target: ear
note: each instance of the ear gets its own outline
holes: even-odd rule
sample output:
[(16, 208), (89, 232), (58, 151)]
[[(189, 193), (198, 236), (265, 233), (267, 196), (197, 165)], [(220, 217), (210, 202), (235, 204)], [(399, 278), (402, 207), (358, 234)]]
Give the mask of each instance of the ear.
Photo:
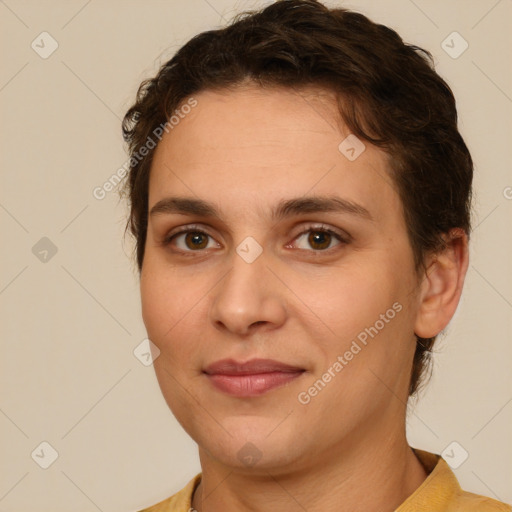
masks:
[(446, 248), (438, 253), (431, 255), (427, 263), (427, 269), (421, 285), (419, 298), (420, 302), (415, 324), (415, 334), (422, 338), (431, 338), (440, 333), (448, 324), (455, 312), (459, 302), (469, 262), (468, 238), (465, 232), (459, 228), (454, 228), (445, 236)]

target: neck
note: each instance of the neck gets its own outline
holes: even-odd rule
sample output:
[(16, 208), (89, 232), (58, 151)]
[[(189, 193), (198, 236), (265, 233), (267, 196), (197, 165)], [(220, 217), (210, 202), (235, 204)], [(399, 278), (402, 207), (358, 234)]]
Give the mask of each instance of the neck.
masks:
[(202, 469), (202, 479), (194, 495), (192, 505), (197, 512), (222, 512), (235, 510), (256, 512), (277, 509), (283, 512), (306, 510), (310, 512), (353, 512), (363, 510), (367, 512), (392, 512), (421, 485), (427, 475), (423, 467), (407, 443), (404, 431), (401, 435), (382, 436), (371, 443), (367, 432), (359, 432), (339, 449), (330, 447), (327, 453), (319, 453), (308, 467), (285, 471), (263, 470), (253, 474), (228, 467), (209, 457), (205, 451), (199, 450)]

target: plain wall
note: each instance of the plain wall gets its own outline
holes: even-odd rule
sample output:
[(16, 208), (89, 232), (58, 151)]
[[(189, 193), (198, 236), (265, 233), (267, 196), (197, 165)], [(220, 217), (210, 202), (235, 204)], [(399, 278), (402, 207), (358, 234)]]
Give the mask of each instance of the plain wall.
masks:
[[(270, 3), (226, 0), (66, 1), (7, 0), (0, 3), (0, 35), (2, 54), (0, 73), (0, 163), (1, 167), (0, 210), (2, 245), (0, 276), (1, 338), (0, 442), (3, 456), (0, 477), (0, 510), (21, 512), (132, 511), (164, 499), (183, 487), (200, 470), (196, 447), (172, 415), (162, 397), (152, 367), (143, 365), (132, 353), (146, 336), (141, 317), (138, 278), (131, 257), (133, 245), (129, 237), (123, 238), (127, 209), (113, 190), (100, 200), (92, 195), (127, 161), (119, 124), (142, 79), (149, 76), (195, 33), (220, 26), (240, 10)], [(432, 51), (440, 74), (450, 83), (458, 101), (461, 131), (475, 159), (475, 209), (470, 264), (464, 294), (456, 316), (437, 345), (433, 379), (407, 419), (411, 445), (439, 453), (456, 440), (470, 456), (455, 472), (464, 489), (512, 502), (512, 391), (511, 370), (512, 299), (511, 50), (512, 3), (508, 0), (391, 0), (384, 2), (355, 0), (328, 3), (353, 8), (397, 30), (405, 40)], [(455, 30), (470, 44), (458, 58), (451, 58), (440, 45)], [(47, 470), (35, 463), (52, 455), (40, 442), (50, 442), (59, 456)], [(54, 44), (45, 31), (58, 43), (58, 49), (44, 60), (41, 56)]]

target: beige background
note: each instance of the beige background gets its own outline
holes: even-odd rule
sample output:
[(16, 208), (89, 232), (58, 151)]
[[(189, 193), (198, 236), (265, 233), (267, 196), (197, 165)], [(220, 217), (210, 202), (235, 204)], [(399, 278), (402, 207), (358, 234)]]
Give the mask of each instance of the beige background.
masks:
[[(3, 231), (0, 278), (1, 348), (0, 440), (1, 444), (0, 511), (28, 512), (59, 511), (132, 511), (167, 497), (185, 485), (200, 470), (195, 445), (182, 430), (162, 398), (151, 366), (145, 367), (132, 353), (145, 337), (135, 265), (130, 262), (131, 240), (122, 241), (126, 208), (112, 191), (102, 201), (94, 198), (93, 189), (103, 184), (125, 161), (119, 121), (133, 99), (137, 86), (194, 33), (218, 26), (239, 10), (270, 2), (222, 0), (131, 1), (81, 0), (66, 1), (0, 0), (2, 65), (0, 69), (1, 147), (0, 223)], [(511, 149), (512, 76), (510, 71), (512, 2), (508, 0), (396, 0), (383, 2), (355, 0), (328, 4), (348, 6), (398, 30), (405, 39), (433, 51), (440, 72), (453, 87), (459, 105), (461, 129), (476, 161), (474, 230), (471, 263), (463, 300), (446, 336), (437, 346), (434, 377), (425, 395), (411, 411), (408, 422), (410, 443), (415, 446), (440, 453), (455, 440), (469, 453), (469, 458), (455, 471), (465, 489), (512, 502), (512, 384), (510, 372), (512, 323), (512, 198)], [(467, 50), (455, 60), (440, 45), (455, 30), (470, 44)], [(51, 49), (51, 40), (38, 35), (45, 30), (58, 42), (58, 49), (45, 60), (30, 47), (35, 39), (39, 53)], [(38, 446), (45, 440), (59, 453), (55, 462), (46, 470), (37, 465), (49, 460), (50, 450)], [(44, 256), (44, 236), (51, 240), (58, 252)]]

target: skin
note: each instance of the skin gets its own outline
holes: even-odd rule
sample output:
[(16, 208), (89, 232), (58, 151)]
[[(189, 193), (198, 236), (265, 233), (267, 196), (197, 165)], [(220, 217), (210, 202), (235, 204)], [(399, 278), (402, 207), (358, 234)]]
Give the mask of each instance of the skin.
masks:
[[(467, 266), (467, 238), (457, 229), (447, 235), (448, 248), (441, 254), (428, 256), (426, 273), (416, 272), (399, 196), (392, 182), (387, 154), (365, 142), (366, 150), (354, 161), (349, 161), (337, 148), (350, 132), (337, 117), (334, 96), (323, 90), (262, 89), (249, 84), (232, 91), (204, 91), (193, 96), (199, 104), (160, 141), (154, 156), (149, 183), (149, 209), (166, 197), (189, 197), (215, 203), (219, 219), (196, 214), (162, 213), (150, 215), (141, 280), (142, 315), (149, 337), (162, 352), (154, 364), (161, 390), (174, 415), (198, 445), (203, 477), (192, 502), (195, 510), (211, 512), (231, 510), (332, 511), (393, 511), (414, 491), (428, 476), (406, 441), (405, 419), (415, 335), (434, 336), (447, 325), (458, 303)], [(305, 369), (299, 378), (255, 398), (230, 397), (213, 387), (203, 372), (206, 366), (225, 357), (245, 361), (255, 358), (270, 358)], [(269, 214), (279, 201), (305, 196), (337, 196), (366, 208), (370, 218), (348, 212), (299, 213), (276, 221)], [(296, 398), (322, 376), (350, 347), (357, 335), (374, 324), (396, 302), (403, 307), (307, 405)], [(248, 235), (254, 238), (264, 251), (253, 263), (247, 263), (235, 250)], [(307, 236), (322, 227), (340, 232), (346, 241), (326, 235), (328, 250)], [(237, 454), (250, 441), (261, 458), (249, 467)], [(182, 233), (165, 245), (165, 238), (185, 229), (209, 234), (199, 239), (200, 249)]]

